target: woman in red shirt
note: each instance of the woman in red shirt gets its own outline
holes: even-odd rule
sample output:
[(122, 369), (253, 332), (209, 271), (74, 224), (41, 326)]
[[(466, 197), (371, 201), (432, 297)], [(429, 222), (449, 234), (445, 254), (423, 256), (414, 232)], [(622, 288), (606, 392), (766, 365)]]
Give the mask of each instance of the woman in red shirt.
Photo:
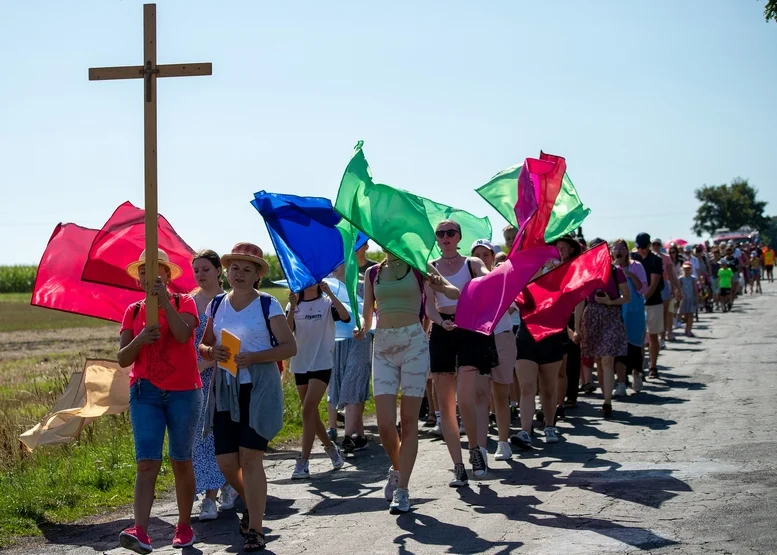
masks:
[[(195, 539), (190, 523), (195, 488), (195, 478), (191, 458), (197, 423), (203, 402), (202, 387), (194, 344), (194, 337), (198, 319), (196, 303), (190, 295), (173, 295), (168, 290), (168, 283), (182, 274), (181, 268), (170, 262), (166, 253), (160, 249), (158, 253), (159, 274), (150, 292), (158, 298), (158, 325), (146, 325), (146, 301), (131, 304), (125, 312), (121, 327), (118, 361), (122, 367), (132, 366), (130, 377), (130, 416), (133, 430), (137, 467), (134, 495), (134, 525), (120, 533), (120, 545), (138, 553), (150, 553), (152, 549), (147, 533), (156, 480), (161, 467), (165, 430), (168, 430), (168, 453), (175, 478), (179, 516), (172, 545), (179, 548), (193, 545)], [(138, 260), (127, 267), (127, 274), (145, 284), (145, 250)]]

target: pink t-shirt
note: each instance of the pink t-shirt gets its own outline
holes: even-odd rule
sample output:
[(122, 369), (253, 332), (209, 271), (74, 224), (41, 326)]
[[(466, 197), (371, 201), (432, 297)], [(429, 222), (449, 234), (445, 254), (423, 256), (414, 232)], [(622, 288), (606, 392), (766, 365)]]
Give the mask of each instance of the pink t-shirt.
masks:
[(649, 288), (649, 285), (644, 267), (640, 262), (635, 260), (630, 260), (629, 270), (643, 285), (637, 290), (640, 294), (645, 295)]
[[(192, 335), (186, 343), (180, 343), (172, 336), (164, 310), (160, 308), (158, 317), (161, 336), (159, 340), (141, 348), (130, 372), (130, 386), (140, 379), (146, 379), (160, 389), (170, 391), (182, 391), (202, 388), (202, 383), (197, 364), (197, 357), (194, 345), (194, 340), (196, 329), (192, 329)], [(146, 325), (146, 303), (142, 300), (137, 316), (134, 315), (136, 303), (131, 304), (126, 310), (122, 321), (120, 333), (130, 329), (136, 337)], [(178, 314), (192, 314), (198, 322), (199, 318), (196, 303), (190, 295), (178, 295)], [(170, 302), (176, 307), (175, 300), (171, 298)]]

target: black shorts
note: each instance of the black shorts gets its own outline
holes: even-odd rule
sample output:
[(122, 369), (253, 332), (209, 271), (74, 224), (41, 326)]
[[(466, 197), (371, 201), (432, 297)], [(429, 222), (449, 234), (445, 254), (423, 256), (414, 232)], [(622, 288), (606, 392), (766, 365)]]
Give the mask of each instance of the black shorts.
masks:
[(626, 367), (626, 371), (639, 372), (643, 371), (643, 353), (641, 347), (628, 343), (627, 346), (627, 355), (616, 357), (616, 362), (622, 363)]
[[(478, 369), (479, 373), (483, 375), (490, 375), (491, 368), (498, 365), (498, 359), (493, 335), (489, 336), (460, 328), (455, 328), (451, 331), (447, 331), (437, 324), (433, 324), (429, 338), (430, 369), (431, 373), (454, 373), (460, 367), (470, 366)], [(446, 315), (441, 315), (444, 320), (454, 320), (454, 316)]]
[(262, 451), (266, 451), (269, 441), (257, 433), (249, 424), (249, 408), (252, 384), (241, 384), (239, 394), (240, 422), (233, 422), (229, 411), (219, 411), (215, 413), (213, 430), (214, 438), (215, 455), (238, 453), (240, 447)]
[(731, 294), (731, 288), (720, 288), (720, 296), (727, 296)]
[(314, 379), (322, 382), (328, 385), (331, 378), (332, 370), (331, 369), (327, 370), (322, 370), (304, 373), (305, 374), (294, 374), (295, 382), (296, 386), (308, 385), (310, 381)]
[(552, 335), (538, 342), (532, 337), (525, 325), (520, 328), (516, 339), (517, 351), (517, 360), (529, 360), (539, 365), (543, 365), (555, 363), (562, 361), (563, 357), (566, 353), (566, 345), (564, 341), (564, 337), (569, 337), (566, 331)]

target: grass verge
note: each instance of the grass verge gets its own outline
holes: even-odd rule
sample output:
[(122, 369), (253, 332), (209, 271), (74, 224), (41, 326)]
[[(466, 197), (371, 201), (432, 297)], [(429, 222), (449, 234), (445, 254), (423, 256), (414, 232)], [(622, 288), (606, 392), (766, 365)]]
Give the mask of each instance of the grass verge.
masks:
[[(104, 417), (84, 429), (79, 439), (71, 444), (38, 447), (33, 453), (26, 452), (18, 440), (19, 434), (39, 422), (59, 398), (74, 371), (83, 369), (84, 358), (114, 358), (117, 346), (118, 326), (102, 321), (29, 306), (30, 294), (0, 294), (0, 352), (10, 355), (0, 358), (0, 548), (10, 546), (19, 538), (41, 536), (41, 526), (73, 522), (81, 518), (127, 505), (132, 502), (135, 470), (134, 449), (128, 414)], [(301, 437), (301, 408), (293, 377), (285, 371), (283, 387), (285, 405), (284, 426), (272, 443), (272, 447), (287, 447)], [(165, 459), (156, 489), (160, 495), (169, 491), (174, 484), (169, 462)], [(281, 288), (262, 288), (278, 297), (284, 305), (287, 291)], [(374, 402), (368, 401), (365, 414), (374, 414)], [(320, 407), (322, 418), (326, 423), (326, 405), (323, 400)], [(22, 314), (24, 323), (14, 326), (14, 320)], [(58, 322), (47, 325), (46, 319), (59, 318)]]

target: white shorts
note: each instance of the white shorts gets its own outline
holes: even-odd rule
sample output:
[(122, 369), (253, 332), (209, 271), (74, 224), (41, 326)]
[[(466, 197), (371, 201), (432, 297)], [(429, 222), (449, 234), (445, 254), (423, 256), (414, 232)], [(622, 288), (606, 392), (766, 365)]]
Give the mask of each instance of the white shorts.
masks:
[(427, 380), (430, 364), (428, 340), (420, 323), (400, 328), (386, 329), (379, 328), (374, 331), (373, 358), (373, 395), (396, 395), (401, 390), (403, 396), (423, 398), (425, 394)]
[(664, 330), (664, 308), (663, 304), (648, 306), (645, 307), (646, 315), (646, 332), (653, 335), (662, 333)]

